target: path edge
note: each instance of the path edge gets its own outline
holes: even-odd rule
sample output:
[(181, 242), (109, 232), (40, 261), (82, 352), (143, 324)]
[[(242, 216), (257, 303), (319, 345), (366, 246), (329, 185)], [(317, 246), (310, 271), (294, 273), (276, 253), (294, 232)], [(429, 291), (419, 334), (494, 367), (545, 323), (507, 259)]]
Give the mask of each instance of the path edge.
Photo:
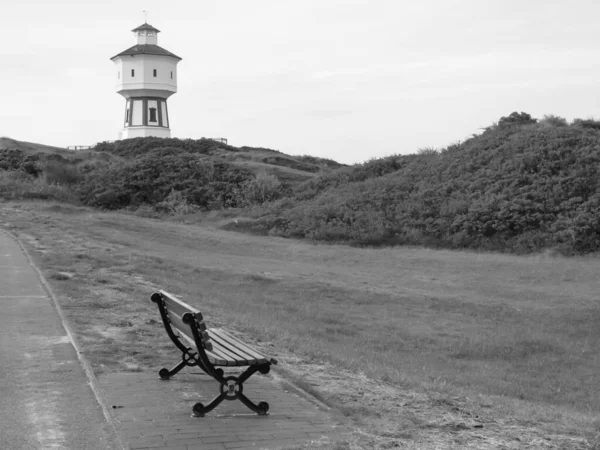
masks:
[(118, 432), (114, 420), (110, 414), (110, 410), (102, 398), (102, 390), (90, 364), (84, 356), (80, 346), (56, 297), (50, 285), (46, 280), (41, 271), (36, 265), (28, 250), (18, 237), (13, 233), (1, 227), (0, 230), (16, 242), (26, 257), (29, 264), (34, 270), (43, 287), (50, 299), (60, 318), (63, 327), (76, 352), (79, 361), (88, 379), (88, 383), (111, 431), (114, 439), (118, 447), (123, 450), (128, 448), (123, 442)]

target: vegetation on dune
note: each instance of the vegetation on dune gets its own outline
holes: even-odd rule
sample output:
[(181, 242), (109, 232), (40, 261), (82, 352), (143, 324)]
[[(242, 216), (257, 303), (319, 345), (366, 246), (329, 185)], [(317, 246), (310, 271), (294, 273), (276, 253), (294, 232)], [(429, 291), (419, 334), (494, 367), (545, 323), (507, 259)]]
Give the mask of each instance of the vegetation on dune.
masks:
[[(273, 200), (289, 191), (290, 180), (294, 176), (278, 177), (264, 170), (273, 167), (276, 173), (281, 168), (290, 168), (296, 173), (303, 173), (308, 177), (335, 164), (326, 159), (314, 158), (307, 162), (304, 157), (280, 157), (276, 151), (266, 149), (236, 148), (210, 139), (192, 140), (150, 138), (137, 138), (111, 143), (101, 143), (83, 157), (76, 153), (69, 159), (58, 154), (28, 153), (18, 149), (0, 150), (0, 196), (4, 198), (35, 198), (79, 202), (85, 205), (108, 210), (150, 208), (156, 212), (177, 214), (235, 207), (243, 207)], [(260, 161), (259, 170), (244, 162), (254, 158)], [(68, 191), (70, 195), (64, 196), (62, 191)], [(244, 155), (236, 159), (237, 154)]]
[(188, 203), (209, 209), (218, 209), (223, 207), (238, 206), (239, 200), (238, 192), (243, 183), (251, 179), (252, 175), (249, 171), (224, 163), (203, 159), (197, 154), (183, 153), (177, 148), (166, 147), (153, 149), (130, 160), (117, 164), (109, 164), (100, 170), (91, 170), (89, 174), (77, 188), (83, 203), (90, 206), (108, 209), (116, 209), (147, 204), (154, 206), (164, 201), (171, 192), (179, 192)]
[(151, 150), (165, 148), (176, 148), (180, 152), (194, 154), (213, 155), (220, 150), (235, 152), (239, 151), (237, 148), (220, 142), (209, 139), (191, 140), (193, 139), (161, 138), (150, 137), (148, 138), (136, 138), (110, 142), (104, 142), (97, 144), (94, 148), (95, 151), (106, 152), (126, 158), (133, 158), (139, 156), (143, 156)]
[(513, 113), (478, 136), (440, 151), (425, 150), (418, 154), (390, 156), (317, 176), (293, 189), (285, 208), (275, 205), (255, 212), (256, 221), (231, 224), (235, 228), (250, 228), (255, 231), (283, 236), (379, 245), (386, 244), (412, 244), (451, 248), (471, 248), (528, 252), (550, 247), (567, 254), (592, 252), (600, 250), (600, 193), (598, 179), (600, 164), (600, 121), (576, 120), (569, 126), (564, 119), (550, 116), (538, 122), (526, 113)]
[[(576, 119), (570, 124), (563, 118), (549, 115), (538, 121), (525, 113), (515, 113), (503, 118), (479, 135), (441, 150), (425, 149), (416, 154), (390, 156), (351, 166), (342, 166), (330, 160), (307, 156), (294, 157), (269, 149), (236, 148), (210, 139), (192, 140), (141, 138), (98, 144), (86, 158), (70, 159), (58, 155), (26, 154), (18, 150), (0, 150), (0, 193), (3, 197), (72, 198), (86, 205), (104, 209), (149, 208), (160, 213), (180, 213), (229, 208), (238, 208), (253, 219), (229, 224), (231, 229), (265, 234), (367, 245), (415, 244), (439, 247), (528, 252), (549, 248), (567, 254), (595, 252), (600, 249), (600, 192), (598, 180), (600, 165), (600, 121)], [(24, 194), (28, 182), (37, 184), (36, 194)], [(45, 186), (40, 177), (49, 187), (47, 192), (39, 192)], [(11, 172), (26, 174), (16, 177)]]

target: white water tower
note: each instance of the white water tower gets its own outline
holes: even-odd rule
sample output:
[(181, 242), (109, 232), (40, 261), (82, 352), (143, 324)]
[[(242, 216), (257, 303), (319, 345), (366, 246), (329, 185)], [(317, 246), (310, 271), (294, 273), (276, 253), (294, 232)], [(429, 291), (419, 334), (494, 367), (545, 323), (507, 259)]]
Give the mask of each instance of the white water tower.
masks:
[(157, 36), (160, 31), (147, 23), (132, 30), (137, 38), (137, 44), (111, 58), (117, 69), (117, 92), (126, 99), (124, 123), (124, 128), (120, 134), (121, 139), (150, 136), (161, 137), (170, 137), (170, 127), (167, 103), (167, 99), (173, 94), (177, 92), (177, 65), (181, 58), (157, 45)]

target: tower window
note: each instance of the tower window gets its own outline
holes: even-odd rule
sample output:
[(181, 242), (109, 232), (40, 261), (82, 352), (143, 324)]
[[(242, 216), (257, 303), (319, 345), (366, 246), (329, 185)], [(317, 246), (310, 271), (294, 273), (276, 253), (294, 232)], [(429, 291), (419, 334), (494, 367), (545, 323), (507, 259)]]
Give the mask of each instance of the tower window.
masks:
[(120, 79), (120, 71), (118, 71), (118, 79)]
[(131, 77), (134, 77), (135, 75), (135, 70), (133, 69), (131, 69)]
[(157, 69), (153, 69), (153, 76), (156, 77), (157, 77)]
[(147, 32), (147, 36), (152, 36), (155, 34), (153, 32), (149, 31)]
[(129, 99), (126, 103), (126, 107), (125, 122), (125, 127), (128, 127), (130, 123), (130, 114), (131, 102)]
[(149, 122), (157, 122), (157, 108), (149, 108)]
[(171, 70), (170, 74), (172, 80), (173, 78), (173, 72)]

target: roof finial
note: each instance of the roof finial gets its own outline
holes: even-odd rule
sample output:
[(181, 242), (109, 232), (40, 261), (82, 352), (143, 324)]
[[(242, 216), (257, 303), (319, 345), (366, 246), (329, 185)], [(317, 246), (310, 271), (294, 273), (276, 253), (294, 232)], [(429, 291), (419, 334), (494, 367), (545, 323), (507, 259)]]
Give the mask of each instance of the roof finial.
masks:
[(147, 16), (148, 14), (146, 10), (143, 10), (143, 12), (145, 16), (145, 22), (147, 25)]

